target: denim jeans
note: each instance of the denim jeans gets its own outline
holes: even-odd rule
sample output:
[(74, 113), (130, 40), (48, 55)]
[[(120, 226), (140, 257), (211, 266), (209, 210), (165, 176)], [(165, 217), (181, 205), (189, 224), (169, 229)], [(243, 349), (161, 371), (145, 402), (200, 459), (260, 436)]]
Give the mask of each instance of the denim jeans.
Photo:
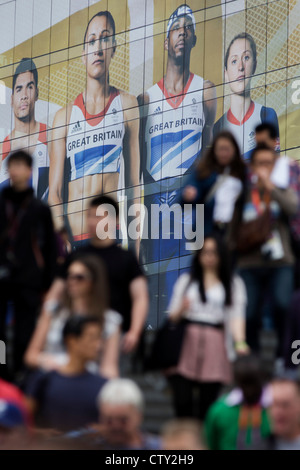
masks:
[(246, 317), (246, 329), (247, 341), (249, 345), (254, 351), (258, 351), (258, 336), (261, 324), (262, 306), (267, 292), (275, 327), (278, 337), (278, 346), (277, 355), (281, 356), (283, 342), (285, 317), (286, 311), (290, 304), (292, 294), (294, 285), (294, 271), (293, 266), (284, 266), (280, 267), (271, 267), (247, 268), (239, 269), (239, 273), (245, 283), (248, 299)]

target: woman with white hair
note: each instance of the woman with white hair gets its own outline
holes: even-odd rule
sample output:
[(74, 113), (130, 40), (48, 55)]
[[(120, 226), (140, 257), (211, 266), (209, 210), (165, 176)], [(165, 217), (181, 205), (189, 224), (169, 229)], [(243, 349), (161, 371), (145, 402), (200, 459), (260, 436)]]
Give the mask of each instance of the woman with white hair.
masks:
[(98, 397), (98, 403), (100, 415), (100, 427), (101, 439), (97, 442), (106, 449), (131, 450), (156, 450), (161, 449), (160, 438), (142, 432), (141, 427), (143, 419), (144, 399), (142, 392), (135, 382), (129, 379), (116, 378), (111, 380), (105, 384)]

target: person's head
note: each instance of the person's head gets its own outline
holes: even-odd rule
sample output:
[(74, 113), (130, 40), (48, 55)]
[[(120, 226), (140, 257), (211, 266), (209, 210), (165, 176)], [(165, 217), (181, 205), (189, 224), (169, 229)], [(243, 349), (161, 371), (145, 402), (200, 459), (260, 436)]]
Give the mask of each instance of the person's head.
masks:
[(18, 406), (12, 403), (2, 399), (0, 399), (0, 434), (8, 433), (14, 429), (18, 427), (25, 427), (26, 425), (25, 418), (23, 413)]
[(112, 198), (103, 194), (92, 199), (89, 206), (87, 217), (88, 232), (92, 238), (99, 238), (99, 234), (103, 240), (110, 237), (114, 238), (119, 216), (119, 207), (117, 202)]
[(237, 387), (240, 388), (243, 394), (244, 403), (248, 405), (254, 405), (258, 403), (261, 397), (263, 388), (264, 380), (264, 376), (261, 364), (259, 358), (252, 354), (247, 355), (238, 357), (234, 364), (234, 380)]
[(214, 139), (211, 146), (198, 164), (198, 174), (200, 178), (207, 178), (211, 173), (216, 172), (222, 173), (226, 167), (230, 167), (230, 174), (242, 180), (243, 181), (245, 177), (245, 164), (242, 159), (239, 147), (233, 135), (227, 131), (221, 131)]
[(90, 314), (98, 317), (102, 322), (103, 318), (104, 312), (107, 307), (108, 292), (106, 268), (99, 257), (96, 258), (90, 255), (80, 255), (70, 265), (67, 272), (67, 280), (66, 297), (65, 302), (71, 311), (76, 300), (80, 298), (86, 300)]
[(108, 11), (100, 11), (91, 18), (85, 30), (83, 46), (82, 59), (88, 75), (93, 78), (97, 79), (108, 72), (111, 60), (115, 54), (117, 43), (116, 45), (115, 32), (115, 22), (112, 14)]
[(69, 318), (65, 323), (62, 334), (63, 338), (63, 342), (70, 357), (75, 357), (85, 363), (96, 360), (98, 360), (101, 347), (101, 341), (102, 327), (98, 316), (77, 316), (77, 315)]
[(21, 121), (27, 122), (34, 117), (34, 113), (35, 103), (38, 99), (38, 73), (35, 65), (32, 59), (28, 58), (23, 58), (18, 65), (14, 74), (13, 78), (11, 102), (15, 117)]
[(277, 378), (272, 381), (271, 386), (272, 402), (270, 412), (272, 431), (277, 437), (289, 440), (300, 436), (300, 386), (299, 382), (288, 379)]
[(271, 148), (276, 149), (278, 139), (277, 132), (277, 131), (274, 125), (270, 123), (266, 122), (259, 124), (255, 129), (255, 133), (256, 145), (261, 144), (263, 143), (267, 145)]
[(256, 44), (252, 36), (249, 33), (243, 32), (236, 35), (231, 41), (226, 51), (224, 63), (225, 67), (225, 80), (229, 85), (232, 92), (239, 95), (243, 95), (245, 92), (249, 92), (250, 88), (251, 77), (255, 72), (257, 64), (257, 57)]
[(206, 297), (204, 283), (204, 278), (205, 272), (210, 271), (214, 272), (222, 283), (225, 290), (225, 305), (231, 305), (231, 270), (230, 266), (229, 253), (223, 240), (220, 237), (213, 235), (205, 237), (203, 247), (195, 253), (192, 264), (191, 273), (191, 279), (196, 280), (199, 284), (199, 289), (202, 301), (206, 303)]
[(178, 7), (171, 15), (168, 22), (166, 39), (165, 40), (165, 48), (168, 52), (168, 56), (180, 61), (184, 60), (189, 62), (191, 50), (196, 44), (197, 38), (195, 34), (196, 23), (193, 12), (189, 6), (184, 4)]
[(129, 445), (139, 435), (143, 417), (144, 401), (142, 393), (138, 386), (132, 380), (128, 379), (119, 378), (110, 380), (101, 390), (98, 399), (98, 403), (100, 415), (100, 419), (103, 426), (103, 431), (106, 441), (111, 445), (119, 445), (124, 446)]
[(191, 419), (175, 419), (170, 421), (169, 421), (163, 426), (161, 434), (162, 440), (162, 446), (163, 450), (205, 450), (206, 448), (202, 440), (202, 429), (199, 421)]
[(17, 188), (22, 187), (29, 186), (29, 180), (31, 179), (32, 173), (33, 160), (30, 154), (22, 150), (17, 151), (13, 152), (8, 156), (7, 165), (9, 176), (12, 186)]
[(256, 146), (252, 152), (250, 160), (251, 169), (254, 175), (264, 168), (265, 173), (270, 176), (273, 170), (276, 160), (277, 156), (275, 150), (264, 143), (261, 143)]

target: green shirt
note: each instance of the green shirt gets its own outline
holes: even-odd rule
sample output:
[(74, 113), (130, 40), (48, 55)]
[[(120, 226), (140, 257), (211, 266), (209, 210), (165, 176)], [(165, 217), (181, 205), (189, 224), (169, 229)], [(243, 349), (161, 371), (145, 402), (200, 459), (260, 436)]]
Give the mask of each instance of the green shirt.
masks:
[[(250, 423), (246, 430), (239, 430), (239, 424), (240, 412), (242, 408), (242, 404), (233, 405), (229, 405), (227, 401), (228, 394), (216, 401), (209, 410), (205, 422), (205, 431), (208, 447), (212, 450), (237, 450), (238, 434), (240, 433), (239, 439), (242, 438), (244, 447), (251, 445), (253, 438), (253, 428)], [(260, 431), (258, 434), (261, 440), (269, 436), (270, 434), (270, 423), (267, 409), (262, 407), (261, 408), (261, 416)]]

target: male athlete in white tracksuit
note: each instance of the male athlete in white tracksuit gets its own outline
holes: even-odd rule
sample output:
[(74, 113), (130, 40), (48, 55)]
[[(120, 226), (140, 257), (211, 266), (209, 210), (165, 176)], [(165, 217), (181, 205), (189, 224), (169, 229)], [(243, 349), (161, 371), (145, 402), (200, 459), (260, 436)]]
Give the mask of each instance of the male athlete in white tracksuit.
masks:
[[(156, 315), (157, 309), (161, 312), (165, 311), (178, 271), (184, 264), (184, 259), (179, 257), (186, 254), (184, 240), (176, 239), (172, 225), (169, 233), (163, 233), (161, 221), (167, 217), (194, 163), (211, 139), (211, 129), (214, 122), (216, 110), (215, 90), (213, 84), (190, 72), (190, 56), (197, 39), (195, 33), (195, 20), (192, 10), (185, 4), (175, 10), (169, 19), (164, 49), (168, 51), (166, 75), (143, 95), (138, 98), (141, 109), (142, 121), (141, 135), (143, 144), (141, 160), (141, 165), (144, 182), (145, 204), (151, 224), (158, 224), (157, 220), (151, 220), (151, 205), (156, 204), (161, 208), (162, 214), (159, 226), (159, 239), (141, 239), (141, 260), (145, 265), (146, 271), (150, 277), (150, 285), (156, 294), (152, 296), (151, 318)], [(182, 225), (182, 219), (174, 216), (174, 224)], [(158, 287), (162, 295), (157, 294)], [(156, 302), (159, 295), (159, 304)]]

